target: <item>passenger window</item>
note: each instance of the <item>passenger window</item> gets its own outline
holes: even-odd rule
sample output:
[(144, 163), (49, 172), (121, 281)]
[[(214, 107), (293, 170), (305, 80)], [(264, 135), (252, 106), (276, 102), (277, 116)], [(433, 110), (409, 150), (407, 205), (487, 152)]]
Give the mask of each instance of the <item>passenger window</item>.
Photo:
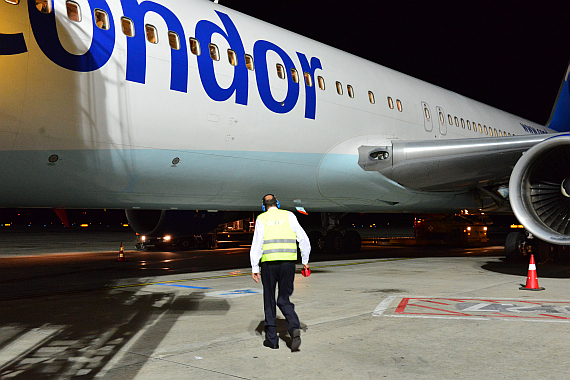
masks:
[(250, 55), (246, 54), (245, 56), (245, 60), (246, 66), (249, 70), (253, 71), (254, 69), (254, 64), (253, 57)]
[(107, 13), (104, 11), (99, 9), (95, 9), (94, 12), (95, 18), (95, 22), (98, 27), (103, 30), (108, 30), (109, 28), (109, 21)]
[(36, 0), (36, 8), (41, 12), (47, 14), (51, 13), (52, 9), (51, 0)]
[(235, 51), (231, 49), (228, 49), (227, 51), (229, 63), (233, 66), (237, 66), (238, 62), (237, 60), (237, 56)]
[(471, 130), (471, 124), (469, 120), (467, 120), (467, 126), (468, 130)]
[(369, 91), (368, 94), (370, 103), (373, 104), (375, 104), (375, 100), (373, 92)]
[(191, 37), (189, 39), (191, 53), (197, 56), (201, 54), (199, 41), (196, 39)]
[(503, 135), (503, 133), (500, 129), (498, 132), (500, 137), (504, 136)]
[(306, 86), (311, 87), (313, 86), (312, 78), (310, 74), (308, 72), (304, 72), (304, 74), (305, 82)]
[(337, 81), (336, 84), (337, 92), (339, 95), (343, 95), (343, 90), (342, 85), (341, 83)]
[(354, 94), (353, 87), (351, 85), (347, 85), (347, 88), (348, 94), (350, 98), (354, 98)]
[(478, 128), (480, 133), (481, 133), (482, 135), (483, 131), (481, 124), (478, 124)]
[(396, 100), (398, 111), (401, 112), (403, 111), (402, 102), (398, 99)]
[(457, 117), (455, 115), (454, 120), (455, 120), (455, 124), (458, 128), (459, 126), (459, 122)]
[(321, 90), (325, 90), (325, 82), (323, 77), (322, 76), (318, 76), (318, 83), (319, 87)]
[(157, 31), (155, 27), (149, 24), (146, 24), (145, 27), (147, 39), (150, 42), (154, 44), (157, 44), (158, 42), (158, 38)]
[(465, 129), (465, 123), (464, 119), (461, 118), (461, 124), (463, 129)]
[(276, 68), (278, 77), (281, 79), (285, 79), (286, 75), (285, 76), (285, 71), (284, 67), (280, 64), (276, 64)]
[(439, 112), (439, 117), (441, 124), (444, 124), (445, 121), (444, 116), (442, 112)]
[(172, 31), (169, 31), (168, 33), (169, 43), (171, 48), (175, 50), (179, 50), (180, 48), (180, 40), (178, 34)]
[(454, 125), (453, 124), (452, 116), (450, 115), (448, 115), (448, 120), (450, 125)]
[(486, 135), (488, 135), (488, 130), (486, 125), (484, 125), (484, 130)]
[(294, 82), (294, 83), (298, 83), (299, 82), (298, 73), (296, 69), (295, 68), (291, 68), (291, 75)]
[(388, 104), (390, 109), (394, 109), (394, 106), (393, 101), (391, 97), (388, 97), (387, 100), (388, 100)]
[(212, 60), (219, 61), (219, 51), (217, 45), (210, 43), (209, 46), (209, 52), (212, 59)]
[(68, 18), (72, 21), (79, 22), (81, 21), (81, 12), (80, 8), (78, 4), (72, 1), (67, 1), (66, 4)]
[(19, 4), (19, 0), (5, 0), (7, 3), (15, 5)]
[(122, 16), (121, 21), (122, 30), (125, 35), (130, 37), (134, 37), (134, 26), (132, 20), (128, 18)]

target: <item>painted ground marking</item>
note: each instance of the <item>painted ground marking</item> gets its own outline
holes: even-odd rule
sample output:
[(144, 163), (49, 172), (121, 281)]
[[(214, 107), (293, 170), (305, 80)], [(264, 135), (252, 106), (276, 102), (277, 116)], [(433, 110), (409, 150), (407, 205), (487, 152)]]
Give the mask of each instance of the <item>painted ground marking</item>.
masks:
[[(489, 320), (517, 320), (549, 322), (570, 322), (570, 301), (554, 300), (502, 299), (482, 298), (456, 298), (392, 296), (387, 297), (377, 306), (372, 315), (375, 316), (429, 318)], [(397, 304), (392, 304), (398, 297)]]

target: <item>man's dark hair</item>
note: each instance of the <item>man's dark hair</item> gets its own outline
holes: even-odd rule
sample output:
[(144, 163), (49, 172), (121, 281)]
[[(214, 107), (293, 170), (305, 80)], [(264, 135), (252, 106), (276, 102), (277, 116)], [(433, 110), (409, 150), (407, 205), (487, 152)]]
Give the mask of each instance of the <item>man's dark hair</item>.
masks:
[(263, 197), (263, 204), (267, 210), (270, 207), (276, 207), (277, 205), (277, 201), (276, 197), (272, 194), (268, 194)]

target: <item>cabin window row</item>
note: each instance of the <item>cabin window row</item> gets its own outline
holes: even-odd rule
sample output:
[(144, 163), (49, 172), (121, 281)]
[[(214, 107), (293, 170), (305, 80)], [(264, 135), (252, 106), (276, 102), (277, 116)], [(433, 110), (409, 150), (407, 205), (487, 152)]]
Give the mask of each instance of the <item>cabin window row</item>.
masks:
[[(456, 127), (460, 127), (460, 126), (464, 129), (472, 130), (477, 133), (498, 137), (507, 136), (514, 136), (514, 134), (509, 133), (496, 128), (488, 127), (479, 123), (474, 122), (448, 114), (448, 124), (451, 126), (455, 125)], [(442, 112), (439, 113), (440, 122), (443, 124), (445, 123), (445, 118)]]
[[(76, 22), (81, 22), (82, 18), (81, 8), (75, 1), (69, 0), (66, 3), (67, 15), (70, 20)], [(100, 9), (95, 9), (94, 13), (96, 26), (107, 31), (110, 27), (109, 22), (109, 18), (106, 12)], [(130, 37), (134, 37), (135, 33), (134, 25), (132, 20), (126, 17), (121, 17), (121, 27), (124, 35)], [(150, 24), (145, 24), (145, 32), (147, 41), (154, 44), (158, 44), (159, 40), (157, 28)], [(169, 30), (168, 35), (169, 46), (173, 49), (178, 50), (181, 48), (180, 39), (177, 33)], [(37, 9), (41, 12), (46, 13), (51, 13), (52, 9), (51, 0), (35, 0)], [(189, 37), (190, 52), (195, 55), (201, 55), (201, 50), (199, 41), (195, 38)], [(217, 45), (210, 43), (208, 47), (210, 57), (216, 61), (220, 61), (220, 53)], [(227, 53), (229, 63), (233, 66), (238, 66), (238, 58), (236, 52), (228, 48)], [(251, 55), (245, 54), (244, 60), (247, 68), (252, 71), (254, 70), (254, 61)], [(285, 69), (282, 64), (277, 64), (276, 67), (277, 74), (280, 79), (285, 79), (287, 74)], [(313, 87), (313, 77), (307, 72), (303, 73), (306, 86)], [(299, 83), (299, 74), (296, 69), (291, 68), (291, 78), (295, 83)], [(325, 79), (321, 76), (317, 76), (317, 84), (320, 90), (325, 90)], [(355, 93), (352, 85), (346, 85), (347, 93), (350, 98), (355, 98)], [(336, 87), (338, 95), (343, 95), (344, 91), (341, 82), (336, 81)], [(368, 97), (371, 104), (375, 104), (375, 98), (372, 91), (368, 91)], [(389, 108), (394, 109), (394, 103), (392, 97), (387, 97)], [(403, 110), (401, 101), (397, 98), (396, 103), (397, 108), (401, 113)], [(5, 0), (12, 4), (18, 4), (20, 0)]]

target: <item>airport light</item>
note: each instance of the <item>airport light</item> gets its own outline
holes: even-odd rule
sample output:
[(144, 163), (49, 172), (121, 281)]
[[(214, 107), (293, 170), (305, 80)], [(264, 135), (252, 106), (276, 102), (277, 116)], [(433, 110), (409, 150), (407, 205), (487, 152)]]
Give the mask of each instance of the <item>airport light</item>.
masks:
[(164, 242), (165, 241), (169, 241), (171, 240), (171, 236), (169, 235), (167, 235), (163, 237)]

